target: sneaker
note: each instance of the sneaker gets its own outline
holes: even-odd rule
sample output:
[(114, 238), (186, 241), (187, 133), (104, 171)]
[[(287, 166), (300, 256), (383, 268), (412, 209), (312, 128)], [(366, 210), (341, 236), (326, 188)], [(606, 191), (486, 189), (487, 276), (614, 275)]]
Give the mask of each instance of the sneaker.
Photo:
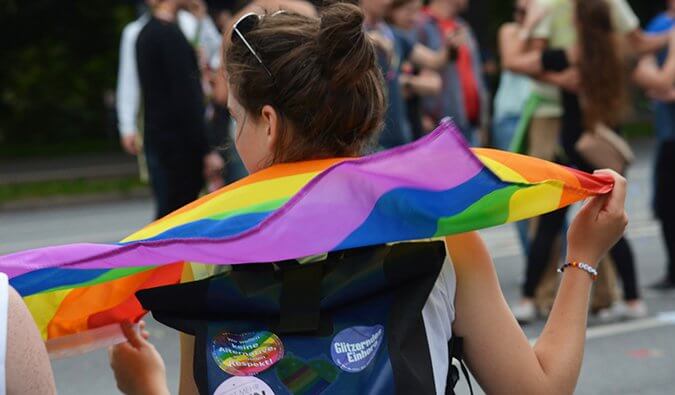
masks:
[(598, 320), (603, 323), (610, 323), (619, 321), (622, 318), (625, 307), (625, 304), (622, 302), (616, 302), (609, 307), (598, 310), (597, 315)]
[(605, 323), (614, 322), (622, 320), (632, 320), (644, 318), (648, 316), (648, 309), (645, 303), (642, 300), (628, 304), (624, 302), (617, 302), (608, 308), (600, 310), (597, 314), (599, 320)]
[(530, 301), (521, 301), (516, 305), (511, 307), (512, 312), (517, 321), (521, 324), (527, 324), (535, 320), (537, 316), (537, 311), (534, 302)]
[(664, 291), (675, 290), (675, 282), (672, 280), (667, 276), (662, 279), (650, 285), (649, 288), (655, 290), (660, 291)]
[(623, 314), (623, 318), (626, 319), (631, 320), (644, 318), (648, 316), (648, 310), (647, 306), (644, 301), (640, 300), (632, 303), (626, 303), (625, 308)]

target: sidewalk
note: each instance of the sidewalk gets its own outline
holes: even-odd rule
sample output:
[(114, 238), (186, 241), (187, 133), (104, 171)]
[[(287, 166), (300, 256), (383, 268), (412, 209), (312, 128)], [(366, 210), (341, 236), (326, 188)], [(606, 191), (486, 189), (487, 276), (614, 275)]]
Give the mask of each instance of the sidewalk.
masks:
[[(0, 188), (9, 188), (13, 185), (31, 183), (86, 180), (120, 179), (138, 177), (138, 166), (135, 158), (122, 152), (107, 153), (55, 158), (26, 159), (9, 161), (0, 161)], [(0, 211), (5, 210), (27, 209), (58, 205), (82, 204), (92, 202), (112, 201), (150, 196), (146, 188), (132, 192), (126, 191), (79, 195), (39, 197), (4, 203), (0, 202)], [(630, 141), (636, 155), (636, 160), (629, 172), (629, 193), (636, 195), (645, 195), (641, 198), (628, 202), (645, 202), (650, 201), (653, 159), (655, 144), (654, 138), (641, 138)], [(627, 207), (630, 212), (637, 213), (636, 219), (651, 219), (648, 207), (643, 203), (638, 207)]]
[[(0, 199), (0, 211), (28, 210), (59, 206), (67, 206), (145, 198), (150, 196), (149, 188), (138, 184), (132, 188), (120, 188), (118, 184), (129, 184), (140, 178), (136, 158), (121, 152), (111, 152), (54, 158), (23, 159), (8, 161), (0, 161), (0, 194), (4, 190), (6, 196), (21, 196), (21, 188), (38, 191), (34, 195), (18, 198)], [(65, 184), (87, 185), (76, 192), (64, 193), (63, 191), (53, 192), (55, 184), (62, 183), (68, 188)], [(100, 185), (107, 185), (104, 191), (100, 190)], [(41, 189), (48, 191), (41, 197)], [(97, 184), (99, 188), (92, 187), (92, 184)]]
[(0, 161), (0, 186), (14, 184), (33, 182), (66, 180), (112, 178), (128, 177), (138, 175), (138, 169), (136, 159), (121, 152), (105, 153), (56, 158), (23, 159), (8, 161)]

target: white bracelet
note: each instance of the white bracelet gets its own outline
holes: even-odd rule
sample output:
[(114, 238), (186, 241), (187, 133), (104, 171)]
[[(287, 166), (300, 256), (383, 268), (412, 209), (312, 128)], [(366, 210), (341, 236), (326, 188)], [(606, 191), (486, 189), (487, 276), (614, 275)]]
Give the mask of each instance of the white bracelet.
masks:
[(594, 282), (598, 278), (598, 273), (596, 269), (590, 265), (582, 262), (573, 261), (566, 263), (558, 269), (558, 273), (563, 273), (565, 269), (569, 267), (573, 267), (589, 273), (589, 274)]

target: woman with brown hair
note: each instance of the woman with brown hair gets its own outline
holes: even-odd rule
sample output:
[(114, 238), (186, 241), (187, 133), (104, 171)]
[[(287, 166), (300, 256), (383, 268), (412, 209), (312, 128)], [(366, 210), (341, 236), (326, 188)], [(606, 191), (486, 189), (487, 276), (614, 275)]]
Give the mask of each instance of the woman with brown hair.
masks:
[[(595, 167), (577, 150), (577, 143), (585, 132), (594, 130), (600, 125), (615, 127), (621, 122), (626, 100), (625, 81), (626, 67), (618, 36), (613, 25), (610, 7), (606, 0), (584, 0), (575, 2), (574, 14), (578, 40), (578, 44), (568, 49), (528, 50), (527, 39), (545, 10), (532, 8), (518, 40), (511, 41), (509, 52), (515, 57), (511, 61), (516, 64), (518, 69), (533, 75), (549, 72), (577, 71), (577, 90), (562, 89), (563, 116), (561, 126), (561, 144), (568, 163), (584, 171), (592, 171)], [(523, 286), (521, 305), (533, 305), (534, 294), (546, 268), (545, 264), (568, 211), (563, 209), (543, 216), (532, 243), (527, 265), (526, 280)], [(627, 241), (623, 236), (610, 251), (622, 281), (624, 304), (615, 304), (610, 310), (600, 312), (602, 318), (639, 318), (647, 315), (647, 307), (640, 298), (633, 254)]]
[[(361, 155), (380, 130), (386, 107), (382, 76), (378, 68), (373, 45), (363, 31), (363, 13), (354, 5), (339, 3), (324, 8), (318, 19), (289, 13), (247, 14), (234, 25), (231, 43), (225, 54), (229, 88), (228, 106), (237, 124), (236, 146), (248, 170), (253, 174), (274, 164), (315, 159)], [(422, 360), (431, 367), (423, 372), (426, 381), (405, 371), (392, 373), (391, 364), (388, 373), (362, 384), (381, 390), (359, 388), (359, 393), (446, 393), (450, 367), (448, 343), (453, 337), (464, 337), (463, 357), (485, 392), (492, 393), (518, 392), (555, 394), (573, 392), (580, 372), (592, 278), (588, 274), (624, 231), (627, 221), (624, 210), (625, 180), (615, 172), (607, 171), (615, 179), (615, 189), (610, 195), (593, 199), (583, 208), (570, 227), (568, 249), (570, 260), (588, 263), (564, 271), (559, 293), (548, 322), (535, 347), (531, 346), (509, 310), (499, 286), (494, 266), (487, 249), (476, 232), (446, 238), (445, 245), (447, 252), (428, 298), (424, 298), (424, 323), (429, 350), (413, 348), (414, 361)], [(139, 358), (148, 361), (132, 365), (153, 367), (163, 375), (157, 356), (142, 338), (131, 334), (131, 345), (147, 352), (133, 353), (112, 351), (112, 363), (120, 387), (131, 393), (147, 384), (135, 378), (143, 375), (158, 384), (157, 375), (129, 369), (125, 359)], [(254, 381), (261, 388), (275, 387), (274, 393), (292, 393), (278, 384), (264, 384), (259, 376), (239, 379)], [(196, 384), (186, 382), (181, 385), (181, 394), (197, 393)], [(416, 390), (407, 391), (399, 385), (402, 381), (417, 384)], [(330, 393), (341, 393), (334, 383)], [(186, 381), (192, 372), (187, 370), (182, 377)]]

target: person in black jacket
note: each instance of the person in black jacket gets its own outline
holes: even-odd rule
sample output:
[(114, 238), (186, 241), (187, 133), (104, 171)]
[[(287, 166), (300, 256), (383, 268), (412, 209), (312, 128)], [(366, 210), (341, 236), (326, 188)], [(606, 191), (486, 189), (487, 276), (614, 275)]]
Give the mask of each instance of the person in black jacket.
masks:
[(151, 18), (139, 34), (136, 46), (139, 77), (144, 104), (145, 147), (151, 183), (156, 202), (156, 217), (161, 217), (196, 199), (204, 185), (206, 178), (217, 176), (224, 165), (219, 155), (210, 151), (206, 136), (204, 98), (201, 85), (201, 75), (195, 50), (181, 32), (176, 22), (176, 14), (179, 9), (187, 7), (189, 2), (184, 0), (163, 0), (158, 3)]

